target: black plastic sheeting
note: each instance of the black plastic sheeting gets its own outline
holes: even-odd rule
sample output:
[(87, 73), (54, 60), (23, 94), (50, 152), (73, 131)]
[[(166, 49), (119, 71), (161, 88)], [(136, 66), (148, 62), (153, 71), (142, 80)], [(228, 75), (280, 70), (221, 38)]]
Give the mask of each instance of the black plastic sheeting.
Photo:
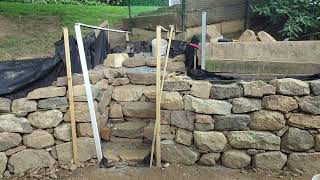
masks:
[[(64, 41), (62, 39), (54, 43), (56, 52), (54, 57), (24, 60), (14, 61), (0, 61), (0, 96), (12, 99), (24, 97), (31, 91), (37, 88), (50, 86), (57, 78), (66, 75), (65, 57), (64, 48)], [(94, 33), (91, 33), (83, 39), (88, 68), (91, 69), (100, 64), (102, 64), (104, 59), (106, 58), (109, 51), (109, 46), (106, 35), (105, 33), (99, 33), (97, 39)], [(79, 55), (76, 39), (72, 36), (69, 37), (70, 43), (70, 51), (72, 70), (73, 73), (82, 73), (81, 65)]]

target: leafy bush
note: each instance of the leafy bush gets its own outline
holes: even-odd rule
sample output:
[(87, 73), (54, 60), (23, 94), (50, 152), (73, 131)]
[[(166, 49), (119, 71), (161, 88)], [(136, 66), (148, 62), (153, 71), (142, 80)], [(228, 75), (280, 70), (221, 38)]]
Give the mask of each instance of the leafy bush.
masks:
[(282, 26), (281, 31), (282, 36), (287, 37), (291, 39), (298, 39), (302, 35), (319, 31), (320, 27), (320, 0), (265, 0), (252, 7), (253, 11), (261, 15), (270, 17), (271, 22), (273, 25)]

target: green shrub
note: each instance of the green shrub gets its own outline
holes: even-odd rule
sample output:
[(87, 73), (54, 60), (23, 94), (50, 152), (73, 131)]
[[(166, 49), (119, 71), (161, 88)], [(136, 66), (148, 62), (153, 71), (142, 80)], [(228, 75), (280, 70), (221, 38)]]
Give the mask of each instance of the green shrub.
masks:
[(252, 7), (253, 11), (261, 15), (265, 16), (270, 17), (271, 23), (274, 25), (281, 26), (281, 32), (282, 36), (287, 37), (291, 39), (297, 39), (302, 35), (319, 31), (320, 27), (320, 0), (265, 0)]

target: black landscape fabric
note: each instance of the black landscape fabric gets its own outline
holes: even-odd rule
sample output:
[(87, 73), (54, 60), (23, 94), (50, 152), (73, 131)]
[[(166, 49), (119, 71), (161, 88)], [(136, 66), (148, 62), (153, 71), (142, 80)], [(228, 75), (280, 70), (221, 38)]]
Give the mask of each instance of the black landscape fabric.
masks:
[[(12, 99), (24, 97), (31, 91), (37, 88), (50, 86), (58, 77), (65, 76), (66, 74), (65, 60), (64, 43), (63, 39), (62, 39), (54, 43), (56, 52), (54, 57), (14, 61), (0, 61), (0, 96)], [(91, 33), (83, 39), (88, 68), (91, 69), (98, 65), (103, 63), (103, 61), (107, 56), (109, 50), (109, 46), (106, 35), (105, 33), (99, 33), (97, 39), (94, 33)], [(70, 44), (70, 52), (72, 68), (72, 73), (82, 73), (81, 65), (76, 40), (73, 36), (69, 36)]]

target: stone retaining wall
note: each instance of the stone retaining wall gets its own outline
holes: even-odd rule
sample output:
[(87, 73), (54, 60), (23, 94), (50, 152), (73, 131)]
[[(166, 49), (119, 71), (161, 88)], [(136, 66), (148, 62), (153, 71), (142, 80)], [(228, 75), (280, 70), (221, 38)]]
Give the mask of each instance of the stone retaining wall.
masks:
[[(217, 164), (232, 168), (259, 168), (267, 170), (280, 170), (284, 168), (295, 171), (313, 174), (320, 171), (320, 144), (320, 81), (307, 82), (291, 79), (274, 80), (269, 84), (259, 81), (220, 85), (202, 81), (193, 81), (184, 76), (170, 76), (164, 86), (164, 90), (162, 99), (161, 146), (163, 162), (176, 163), (188, 165), (199, 164), (209, 166)], [(89, 72), (90, 76), (100, 132), (103, 144), (107, 143), (104, 154), (110, 162), (132, 161), (141, 163), (149, 155), (155, 119), (155, 76), (154, 72), (155, 60), (141, 59), (128, 59), (127, 55), (110, 55), (104, 66), (100, 66)], [(52, 86), (37, 89), (29, 93), (27, 97), (14, 100), (0, 98), (0, 176), (12, 174), (22, 174), (33, 169), (51, 167), (57, 164), (72, 164), (71, 128), (66, 93), (66, 77), (60, 77)], [(95, 149), (83, 82), (82, 75), (74, 75), (74, 94), (80, 161), (86, 161), (96, 157)], [(170, 72), (184, 72), (183, 58), (178, 57), (169, 63)], [(119, 144), (140, 144), (137, 148), (125, 148)]]

